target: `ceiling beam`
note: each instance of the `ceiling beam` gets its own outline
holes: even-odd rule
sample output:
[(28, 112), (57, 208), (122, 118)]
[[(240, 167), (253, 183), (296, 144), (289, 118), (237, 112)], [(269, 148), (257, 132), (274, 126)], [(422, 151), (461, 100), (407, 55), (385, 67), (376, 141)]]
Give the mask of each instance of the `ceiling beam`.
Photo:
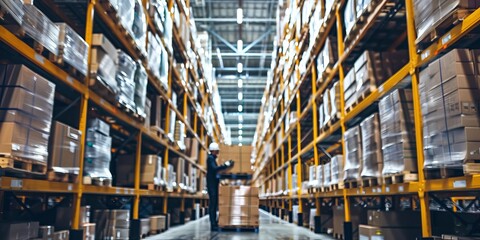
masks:
[[(237, 48), (234, 46), (229, 42), (221, 36), (216, 32), (212, 30), (207, 28), (202, 28), (205, 30), (216, 38), (222, 42), (233, 51), (236, 52), (238, 52)], [(222, 55), (226, 53), (221, 53), (222, 58), (224, 56)]]
[[(250, 67), (246, 67), (248, 68), (243, 68), (244, 71), (269, 71), (270, 69), (271, 68), (266, 68)], [(237, 71), (237, 68), (235, 67), (223, 67), (218, 68), (215, 68), (216, 71)]]
[[(235, 18), (217, 18), (214, 17), (210, 18), (194, 18), (194, 21), (197, 22), (210, 22), (233, 23), (237, 24), (237, 19)], [(244, 18), (243, 21), (245, 23), (261, 23), (272, 22), (276, 22), (276, 19), (264, 18)]]
[(236, 53), (221, 53), (222, 57), (271, 57), (272, 55), (272, 53), (271, 52), (257, 53), (238, 53), (234, 52)]
[(257, 39), (248, 45), (243, 49), (243, 52), (247, 52), (253, 47), (260, 42), (265, 38), (269, 36), (273, 31), (274, 30), (270, 29)]

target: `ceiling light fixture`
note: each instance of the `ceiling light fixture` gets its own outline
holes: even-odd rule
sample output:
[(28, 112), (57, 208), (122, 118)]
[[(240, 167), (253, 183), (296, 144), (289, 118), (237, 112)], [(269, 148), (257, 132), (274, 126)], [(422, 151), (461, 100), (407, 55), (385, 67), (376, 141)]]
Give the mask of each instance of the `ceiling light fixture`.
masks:
[(242, 105), (238, 105), (238, 111), (241, 112), (243, 111), (243, 106)]
[(237, 24), (242, 24), (243, 22), (243, 9), (241, 8), (237, 8)]
[(239, 129), (242, 129), (243, 128), (243, 124), (240, 123), (238, 126)]
[(243, 80), (242, 79), (238, 79), (238, 88), (242, 88), (243, 86)]
[(238, 73), (242, 73), (243, 71), (243, 65), (240, 61), (238, 64), (237, 62), (237, 71)]
[(241, 100), (239, 101), (243, 100), (243, 94), (244, 93), (240, 92), (238, 94), (238, 100)]
[(243, 42), (240, 38), (240, 40), (237, 40), (237, 49), (238, 53), (242, 53), (243, 49)]
[(243, 117), (239, 112), (239, 114), (238, 118), (239, 122), (243, 122)]

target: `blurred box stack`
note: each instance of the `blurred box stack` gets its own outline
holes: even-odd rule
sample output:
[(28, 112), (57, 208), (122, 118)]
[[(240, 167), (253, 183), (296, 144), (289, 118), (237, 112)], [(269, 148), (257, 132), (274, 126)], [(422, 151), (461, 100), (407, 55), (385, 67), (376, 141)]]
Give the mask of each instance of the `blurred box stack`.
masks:
[(379, 120), (378, 113), (374, 113), (366, 118), (360, 123), (362, 143), (361, 142), (362, 150), (362, 170), (360, 174), (362, 178), (380, 178), (382, 176), (383, 164), (383, 157), (381, 148), (380, 125)]
[(314, 165), (312, 165), (308, 167), (309, 171), (308, 173), (309, 179), (308, 177), (309, 182), (309, 186), (313, 188), (314, 186), (315, 188), (317, 184), (316, 173), (316, 166)]
[(258, 188), (250, 186), (220, 186), (219, 193), (219, 227), (229, 227), (233, 226), (238, 227), (259, 227), (259, 192)]
[(158, 215), (154, 216), (150, 216), (150, 234), (157, 234), (165, 230), (166, 230), (166, 216), (162, 215)]
[(165, 47), (171, 51), (172, 49), (172, 38), (173, 34), (172, 31), (172, 27), (173, 23), (171, 18), (168, 9), (167, 1), (163, 0), (149, 0), (149, 14), (159, 32), (162, 33), (164, 41), (166, 45)]
[(22, 24), (24, 12), (23, 5), (23, 1), (19, 0), (11, 0), (9, 1), (0, 1), (0, 15), (1, 13), (3, 19), (7, 22), (9, 22), (8, 18), (11, 17), (16, 24)]
[(117, 55), (118, 56), (117, 63), (117, 69), (115, 79), (116, 77), (117, 84), (119, 88), (119, 91), (117, 95), (117, 104), (131, 112), (135, 112), (135, 79), (136, 63), (129, 55), (119, 49)]
[[(170, 118), (168, 122), (169, 124), (169, 125), (165, 127), (168, 129), (168, 137), (171, 142), (173, 142), (175, 141), (175, 137), (176, 119), (176, 111), (175, 113), (174, 109), (170, 108)], [(173, 106), (177, 106), (177, 96), (175, 92), (174, 91), (170, 92), (172, 93), (171, 99)]]
[[(343, 155), (337, 155), (332, 157), (330, 167), (331, 165), (331, 180), (329, 183), (329, 185), (333, 185), (337, 184), (341, 185), (341, 183), (343, 183), (344, 176), (343, 159)], [(341, 186), (340, 186), (338, 187), (343, 187)]]
[[(317, 166), (316, 167), (316, 182), (315, 187), (319, 188), (323, 187), (324, 177), (324, 167), (323, 165), (319, 165)], [(294, 189), (296, 186), (297, 185), (293, 185)], [(296, 175), (295, 178), (296, 180)]]
[(360, 130), (360, 126), (356, 126), (349, 129), (345, 133), (344, 138), (346, 151), (345, 159), (344, 172), (344, 176), (343, 180), (345, 181), (352, 180), (356, 181), (356, 180), (360, 179), (360, 175), (362, 171), (362, 140)]
[(130, 217), (130, 210), (114, 209), (104, 209), (102, 210), (95, 210), (93, 216), (96, 226), (96, 230), (95, 239), (110, 239), (127, 240), (129, 239)]
[(3, 221), (1, 222), (0, 223), (0, 233), (2, 237), (2, 239), (31, 239), (36, 238), (38, 237), (39, 229), (39, 222), (11, 222)]
[(0, 100), (0, 154), (12, 159), (8, 166), (13, 167), (13, 158), (32, 160), (35, 164), (41, 167), (35, 170), (39, 173), (45, 173), (47, 163), (48, 155), (48, 142), (51, 129), (54, 99), (55, 85), (23, 65), (0, 65), (0, 92), (2, 92)]
[(325, 81), (324, 77), (328, 74), (335, 63), (337, 62), (338, 58), (338, 52), (337, 47), (336, 38), (332, 37), (327, 37), (323, 48), (320, 52), (317, 58), (317, 78), (321, 79), (322, 81), (321, 82)]
[(185, 150), (186, 146), (185, 145), (185, 138), (186, 132), (185, 123), (184, 123), (178, 119), (175, 123), (175, 126), (174, 139), (178, 146), (181, 150)]
[(78, 130), (74, 128), (57, 121), (55, 121), (52, 128), (52, 132), (50, 140), (49, 151), (50, 152), (48, 165), (48, 169), (57, 172), (66, 172), (78, 174), (79, 170), (80, 162), (80, 142), (82, 133)]
[(115, 78), (117, 70), (116, 62), (118, 58), (117, 55), (117, 51), (111, 42), (102, 34), (93, 34), (92, 41), (91, 58), (90, 73), (90, 84), (91, 89), (109, 101), (115, 104), (118, 91), (119, 93), (119, 88), (117, 82)]
[[(428, 1), (414, 0), (413, 2), (415, 25), (416, 30), (417, 34), (416, 44), (424, 39), (430, 34), (435, 31), (436, 28), (444, 23), (444, 21), (451, 21), (457, 17), (450, 17), (456, 13), (458, 13), (458, 17), (465, 16), (468, 11), (469, 10), (473, 11), (480, 6), (480, 0), (442, 0)], [(451, 24), (453, 27), (454, 23), (452, 21)]]
[[(140, 186), (146, 186), (152, 184), (158, 186), (160, 185), (161, 174), (162, 158), (156, 155), (142, 155), (140, 162)], [(135, 155), (122, 155), (117, 157), (116, 170), (116, 186), (134, 186), (135, 174)]]
[(66, 63), (73, 67), (80, 72), (83, 76), (87, 76), (88, 66), (88, 52), (89, 46), (82, 37), (78, 34), (69, 26), (65, 23), (56, 23), (57, 27), (59, 28), (58, 51), (58, 57), (51, 56), (55, 62), (60, 63)]
[(251, 164), (250, 159), (251, 161), (252, 147), (250, 146), (238, 146), (220, 145), (220, 153), (219, 158), (222, 163), (229, 160), (233, 160), (235, 165), (231, 168), (227, 169), (224, 173), (230, 173), (234, 174), (239, 173), (243, 173), (252, 174)]
[(478, 61), (480, 54), (479, 50), (454, 49), (428, 65), (420, 74), (420, 88), (423, 119), (424, 150), (425, 160), (425, 171), (445, 168), (453, 170), (457, 169), (459, 174), (463, 174), (462, 168), (466, 173), (470, 171), (469, 167), (475, 165), (469, 163), (480, 158), (480, 154), (478, 150), (480, 146), (480, 119), (478, 115), (478, 110), (480, 99)]
[(110, 171), (111, 149), (112, 138), (110, 136), (110, 126), (102, 120), (97, 118), (88, 120), (87, 127), (86, 143), (84, 165), (84, 183), (87, 184), (102, 185), (111, 186), (112, 179), (112, 175)]
[(411, 239), (415, 239), (421, 235), (421, 230), (420, 213), (411, 211), (385, 211), (367, 210), (368, 221), (368, 225), (359, 225), (359, 229), (360, 239), (365, 239), (372, 240), (380, 238), (396, 240)]
[(323, 181), (323, 187), (327, 188), (330, 187), (332, 180), (332, 174), (331, 167), (332, 163), (331, 161), (329, 162), (324, 164), (323, 167), (324, 172)]
[(135, 107), (136, 105), (136, 111), (135, 111), (138, 115), (144, 119), (146, 119), (147, 114), (146, 113), (146, 106), (147, 92), (148, 76), (146, 71), (141, 62), (137, 62), (136, 65), (136, 69), (134, 77), (135, 86), (134, 103)]
[(409, 89), (397, 89), (380, 100), (379, 105), (379, 113), (381, 125), (382, 150), (384, 163), (382, 175), (389, 175), (407, 172), (417, 173), (416, 149), (414, 123), (412, 91)]
[(142, 54), (146, 54), (145, 51), (146, 47), (147, 27), (146, 13), (145, 15), (143, 4), (141, 0), (135, 0), (134, 5), (133, 11), (134, 13), (134, 17), (131, 22), (132, 36), (135, 42), (140, 50)]

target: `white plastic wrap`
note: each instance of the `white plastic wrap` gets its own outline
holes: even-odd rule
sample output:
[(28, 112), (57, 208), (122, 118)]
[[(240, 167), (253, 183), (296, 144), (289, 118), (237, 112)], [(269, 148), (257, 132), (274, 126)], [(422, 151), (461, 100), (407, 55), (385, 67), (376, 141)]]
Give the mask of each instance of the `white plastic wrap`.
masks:
[(0, 153), (8, 156), (19, 157), (44, 162), (46, 163), (48, 158), (48, 142), (52, 120), (54, 99), (55, 85), (34, 72), (23, 65), (0, 65), (0, 106), (0, 138), (2, 141), (0, 144)]
[(158, 36), (152, 33), (153, 32), (148, 32), (148, 40), (149, 38), (147, 50), (148, 64), (149, 67), (154, 76), (160, 78), (160, 73), (161, 53), (159, 55), (159, 52), (161, 52), (160, 47), (161, 42)]
[(480, 146), (479, 132), (480, 120), (477, 114), (480, 100), (480, 92), (478, 88), (479, 75), (478, 70), (478, 52), (462, 49), (454, 49), (437, 60), (429, 64), (427, 68), (420, 73), (420, 82), (423, 124), (425, 168), (435, 168), (442, 167), (461, 168), (463, 163), (471, 159), (475, 160), (480, 159), (480, 155), (478, 150)]
[(51, 21), (38, 9), (34, 6), (29, 4), (25, 4), (23, 8), (25, 14), (23, 15), (22, 28), (25, 30), (26, 34), (38, 42), (49, 51), (55, 55), (58, 55), (58, 48), (59, 30), (58, 26)]
[(454, 10), (458, 8), (467, 9), (474, 9), (480, 7), (480, 2), (475, 0), (435, 0), (429, 1), (413, 0), (414, 7), (414, 11), (415, 25), (417, 32), (417, 41), (419, 41), (426, 37), (429, 33), (433, 31), (435, 27), (441, 24)]
[(147, 92), (148, 76), (146, 71), (141, 63), (142, 62), (137, 62), (137, 65), (134, 80), (135, 78), (135, 93), (134, 100), (136, 108), (136, 111), (138, 115), (144, 117), (142, 118), (146, 118), (146, 101), (147, 97), (146, 94)]
[(345, 33), (345, 37), (348, 37), (355, 24), (357, 17), (356, 19), (355, 6), (355, 0), (346, 0), (344, 11), (343, 20), (344, 18)]
[(169, 88), (168, 83), (169, 65), (168, 54), (166, 50), (163, 46), (164, 45), (160, 44), (161, 54), (160, 66), (159, 73), (160, 82), (165, 89), (167, 89)]
[(331, 183), (332, 177), (331, 166), (331, 162), (329, 162), (323, 165), (324, 175), (323, 186), (325, 187), (329, 187)]
[(371, 1), (372, 0), (355, 0), (355, 4), (356, 18), (358, 19), (364, 12), (367, 8)]
[(116, 80), (120, 90), (117, 96), (117, 100), (123, 105), (133, 111), (135, 108), (135, 101), (134, 103), (135, 95), (135, 83), (134, 79), (136, 67), (136, 62), (129, 56), (125, 53), (119, 49), (118, 54), (118, 66), (116, 74)]
[(379, 121), (378, 114), (374, 113), (368, 117), (360, 123), (362, 140), (362, 166), (361, 177), (380, 177), (382, 173), (383, 167), (383, 158), (381, 148), (380, 126)]
[(133, 37), (136, 43), (140, 48), (140, 49), (145, 50), (146, 40), (147, 29), (146, 16), (141, 0), (135, 0), (134, 13), (134, 15), (132, 27)]
[(59, 33), (58, 50), (60, 56), (62, 56), (63, 60), (72, 66), (79, 71), (85, 76), (87, 75), (88, 65), (88, 45), (83, 38), (74, 31), (71, 27), (64, 23), (56, 23), (59, 29)]
[(361, 139), (360, 126), (356, 126), (349, 129), (345, 132), (344, 138), (345, 142), (346, 153), (345, 160), (346, 158), (344, 169), (344, 180), (355, 180), (360, 179), (360, 174), (362, 171), (362, 146)]
[(408, 89), (398, 89), (382, 98), (379, 103), (379, 113), (381, 125), (382, 150), (383, 154), (384, 165), (382, 175), (396, 174), (404, 171), (417, 172), (415, 134), (413, 111), (412, 92)]
[(316, 179), (316, 175), (315, 166), (313, 165), (311, 166), (309, 166), (309, 185), (310, 187), (314, 187), (316, 183), (315, 184)]
[(324, 168), (323, 170), (324, 166), (322, 165), (318, 165), (316, 171), (316, 178), (317, 182), (316, 187), (323, 187), (324, 177)]
[(343, 155), (335, 155), (337, 156), (333, 156), (330, 163), (331, 169), (331, 180), (328, 185), (332, 185), (337, 184), (344, 179)]
[(4, 10), (5, 11), (10, 14), (18, 24), (22, 24), (24, 12), (23, 7), (23, 1), (21, 0), (3, 0), (1, 1), (0, 2), (0, 12), (1, 14)]
[(337, 119), (337, 121), (340, 117), (340, 87), (339, 82), (335, 82), (331, 88), (329, 89), (330, 99), (330, 117), (333, 119)]
[(317, 65), (318, 77), (320, 78), (325, 71), (333, 66), (338, 58), (338, 52), (336, 48), (336, 42), (334, 42), (335, 38), (327, 37), (323, 48), (320, 52), (317, 58)]
[(96, 131), (91, 131), (87, 128), (86, 143), (85, 153), (84, 170), (84, 175), (89, 176), (93, 179), (111, 179), (112, 175), (110, 171), (111, 151), (111, 137), (102, 134)]
[(331, 12), (336, 1), (337, 0), (326, 0), (325, 3), (325, 17), (329, 17), (328, 16)]
[(118, 15), (122, 24), (127, 31), (133, 36), (133, 32), (132, 28), (135, 16), (135, 1), (137, 0), (118, 0)]

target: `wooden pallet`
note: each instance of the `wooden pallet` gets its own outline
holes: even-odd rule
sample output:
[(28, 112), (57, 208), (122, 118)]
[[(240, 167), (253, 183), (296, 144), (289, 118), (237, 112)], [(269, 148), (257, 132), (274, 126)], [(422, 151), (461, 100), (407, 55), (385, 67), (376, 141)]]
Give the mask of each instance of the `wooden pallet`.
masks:
[(360, 103), (373, 92), (376, 88), (377, 87), (371, 86), (369, 87), (371, 88), (364, 89), (366, 90), (359, 95), (358, 94), (356, 101), (351, 104), (350, 106), (346, 107), (346, 111), (347, 113), (351, 111)]
[(259, 226), (219, 226), (218, 228), (219, 232), (258, 232), (259, 230)]
[(66, 171), (62, 172), (63, 171), (48, 170), (46, 177), (48, 181), (64, 182), (73, 183), (77, 183), (79, 178), (78, 173), (70, 172)]
[(361, 183), (361, 187), (372, 187), (379, 186), (381, 185), (383, 180), (382, 178), (373, 177), (370, 177), (366, 178), (362, 178)]
[(360, 183), (356, 180), (346, 180), (348, 181), (344, 181), (344, 187), (348, 189), (355, 188), (356, 188), (360, 187)]
[(166, 190), (165, 186), (157, 185), (156, 185), (152, 183), (150, 184), (148, 184), (147, 187), (148, 190), (157, 191), (164, 191)]
[(462, 22), (466, 17), (477, 9), (468, 9), (458, 8), (453, 11), (442, 19), (435, 23), (432, 27), (430, 31), (417, 39), (416, 42), (418, 50), (422, 50), (428, 46), (451, 29)]
[(83, 179), (83, 184), (88, 185), (102, 186), (106, 186), (111, 187), (112, 185), (112, 179), (104, 178), (93, 178), (89, 176), (84, 176)]
[(47, 172), (47, 166), (46, 162), (41, 162), (33, 160), (16, 157), (12, 156), (4, 155), (0, 155), (0, 168), (9, 171), (21, 172), (30, 174), (43, 175)]
[(383, 176), (383, 181), (385, 185), (388, 185), (401, 183), (405, 183), (418, 181), (418, 175), (417, 173), (407, 172), (403, 172), (401, 173)]
[(135, 117), (136, 112), (134, 108), (133, 107), (128, 105), (123, 99), (118, 99), (116, 103), (116, 106), (123, 111), (129, 115)]
[(60, 52), (58, 56), (55, 55), (51, 53), (49, 55), (49, 60), (54, 63), (61, 68), (71, 76), (81, 81), (83, 81), (86, 77), (86, 75), (82, 73), (77, 69), (71, 65), (64, 61), (62, 54), (63, 54), (63, 50), (60, 50)]
[(329, 120), (321, 129), (322, 131), (326, 131), (332, 127), (332, 126), (338, 122), (340, 117), (335, 116)]
[(341, 190), (345, 188), (345, 186), (343, 182), (338, 182), (340, 183), (330, 185), (329, 190), (330, 192), (338, 190)]
[(337, 239), (343, 240), (344, 239), (344, 235), (343, 234), (335, 233), (334, 232), (333, 236), (336, 240)]
[(347, 36), (345, 37), (344, 42), (347, 47), (363, 30), (364, 32), (365, 25), (367, 25), (373, 21), (377, 21), (377, 17), (372, 16), (372, 15), (377, 9), (378, 8), (383, 6), (379, 5), (380, 0), (372, 0), (362, 14), (357, 18), (355, 23), (353, 27)]

